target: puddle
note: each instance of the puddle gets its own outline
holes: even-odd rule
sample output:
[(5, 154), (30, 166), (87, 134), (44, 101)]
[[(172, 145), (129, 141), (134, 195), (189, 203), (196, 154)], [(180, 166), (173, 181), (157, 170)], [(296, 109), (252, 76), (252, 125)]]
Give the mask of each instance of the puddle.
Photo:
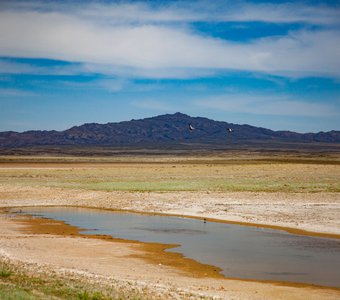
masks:
[(63, 221), (68, 224), (90, 230), (81, 233), (90, 234), (101, 234), (123, 239), (168, 244), (176, 244), (181, 245), (166, 251), (176, 252), (202, 263), (216, 266), (222, 269), (222, 274), (230, 278), (234, 278), (294, 282), (335, 287), (340, 287), (340, 240), (334, 239), (295, 235), (279, 230), (211, 222), (187, 218), (148, 215), (129, 213), (121, 213), (95, 209), (55, 207), (47, 208), (22, 208), (20, 212)]

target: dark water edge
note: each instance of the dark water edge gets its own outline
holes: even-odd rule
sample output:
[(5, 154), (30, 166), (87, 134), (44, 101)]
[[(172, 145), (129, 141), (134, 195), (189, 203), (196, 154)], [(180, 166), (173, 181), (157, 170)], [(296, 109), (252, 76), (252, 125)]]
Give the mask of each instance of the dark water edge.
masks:
[(202, 263), (216, 266), (222, 269), (222, 274), (230, 278), (279, 281), (310, 284), (333, 287), (340, 287), (340, 240), (336, 239), (296, 235), (278, 230), (230, 224), (210, 222), (188, 218), (130, 213), (119, 213), (110, 211), (95, 209), (56, 207), (42, 207), (40, 208), (21, 208), (21, 213), (63, 221), (70, 225), (90, 229), (83, 234), (96, 234), (109, 235), (113, 237), (144, 242), (153, 242), (165, 244), (179, 244), (180, 246), (167, 250), (180, 253), (187, 257)]

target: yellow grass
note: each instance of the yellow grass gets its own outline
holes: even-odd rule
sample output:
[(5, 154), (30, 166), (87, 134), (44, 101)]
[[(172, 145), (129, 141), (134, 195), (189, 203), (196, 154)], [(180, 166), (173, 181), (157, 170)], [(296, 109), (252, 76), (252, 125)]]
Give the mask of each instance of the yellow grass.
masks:
[(242, 154), (235, 157), (209, 157), (205, 156), (187, 157), (152, 156), (144, 157), (90, 158), (71, 158), (21, 157), (17, 158), (9, 157), (0, 157), (0, 183), (24, 186), (33, 186), (70, 188), (90, 190), (117, 191), (219, 191), (284, 192), (340, 192), (340, 165), (337, 157), (309, 157), (297, 156), (293, 157), (285, 155), (249, 156)]

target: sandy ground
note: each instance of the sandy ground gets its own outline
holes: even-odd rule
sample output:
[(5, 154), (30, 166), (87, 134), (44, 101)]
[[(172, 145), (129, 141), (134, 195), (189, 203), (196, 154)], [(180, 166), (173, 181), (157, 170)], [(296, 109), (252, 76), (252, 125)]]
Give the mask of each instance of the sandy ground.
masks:
[(81, 206), (125, 210), (186, 215), (232, 221), (292, 228), (314, 232), (340, 235), (340, 193), (262, 193), (240, 192), (223, 193), (211, 192), (168, 192), (164, 193), (150, 192), (114, 192), (92, 191), (57, 188), (18, 186), (3, 183), (0, 187), (0, 207), (59, 205)]
[(135, 256), (144, 252), (139, 244), (119, 242), (77, 237), (70, 237), (58, 235), (37, 235), (22, 231), (22, 225), (15, 222), (7, 215), (1, 214), (0, 219), (0, 255), (14, 262), (49, 273), (56, 272), (60, 274), (77, 274), (90, 280), (118, 286), (123, 289), (150, 290), (150, 298), (171, 299), (196, 299), (202, 296), (226, 299), (339, 299), (340, 291), (307, 287), (284, 286), (275, 284), (213, 278), (196, 278), (178, 269), (148, 262)]
[[(269, 283), (224, 279), (209, 277), (197, 278), (190, 273), (177, 268), (158, 264), (142, 258), (146, 251), (141, 245), (96, 239), (55, 235), (34, 234), (22, 231), (22, 226), (4, 214), (0, 214), (0, 257), (9, 259), (31, 269), (36, 268), (45, 272), (71, 273), (101, 282), (112, 283), (127, 289), (133, 287), (140, 290), (149, 289), (151, 294), (162, 299), (170, 298), (185, 299), (203, 296), (225, 299), (340, 299), (340, 291), (308, 287), (286, 286)], [(264, 225), (275, 226), (324, 234), (336, 235), (340, 238), (340, 193), (333, 192), (303, 193), (257, 192), (152, 192), (94, 191), (90, 190), (14, 184), (11, 177), (3, 180), (0, 186), (0, 207), (41, 206), (47, 205), (66, 206), (76, 206), (182, 215)]]

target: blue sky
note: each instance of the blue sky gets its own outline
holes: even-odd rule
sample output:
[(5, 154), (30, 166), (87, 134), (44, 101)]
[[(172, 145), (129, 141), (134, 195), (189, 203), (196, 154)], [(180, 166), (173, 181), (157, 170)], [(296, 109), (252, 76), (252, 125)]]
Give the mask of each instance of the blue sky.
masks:
[(340, 130), (340, 1), (190, 1), (11, 1), (1, 0), (0, 5), (0, 131), (22, 131), (34, 129), (63, 130), (72, 126), (90, 122), (105, 123), (141, 118), (179, 111), (194, 116), (202, 116), (229, 122), (259, 126), (277, 130), (291, 130), (299, 132), (311, 132)]

